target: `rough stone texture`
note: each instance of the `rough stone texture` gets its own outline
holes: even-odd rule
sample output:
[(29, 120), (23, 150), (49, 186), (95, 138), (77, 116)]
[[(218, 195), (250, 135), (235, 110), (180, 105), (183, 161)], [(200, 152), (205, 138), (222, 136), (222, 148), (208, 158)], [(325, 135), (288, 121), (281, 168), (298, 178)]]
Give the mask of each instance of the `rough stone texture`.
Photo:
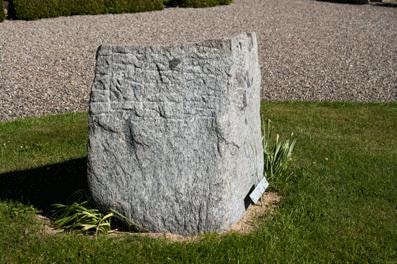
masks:
[(112, 208), (151, 231), (193, 234), (208, 231), (223, 231), (240, 218), (245, 210), (245, 199), (250, 190), (263, 174), (263, 163), (260, 126), (260, 72), (256, 36), (252, 32), (229, 39), (208, 41), (171, 47), (144, 47), (102, 46), (98, 49), (95, 78), (91, 93), (89, 127), (88, 179), (93, 197), (103, 208)]

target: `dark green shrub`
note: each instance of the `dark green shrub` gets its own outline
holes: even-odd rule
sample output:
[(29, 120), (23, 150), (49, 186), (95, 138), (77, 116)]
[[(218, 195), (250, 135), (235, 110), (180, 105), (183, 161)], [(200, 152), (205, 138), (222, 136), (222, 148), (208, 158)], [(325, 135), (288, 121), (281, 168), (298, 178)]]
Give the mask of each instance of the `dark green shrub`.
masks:
[(163, 9), (163, 0), (13, 0), (13, 13), (15, 14), (15, 18), (29, 20), (52, 17), (62, 16), (77, 15), (113, 13), (136, 12), (159, 10)]
[(147, 0), (104, 0), (105, 5), (106, 9), (106, 13), (130, 13), (147, 11), (156, 10), (162, 10), (164, 6), (163, 4), (163, 0), (151, 0), (153, 1)]
[(151, 10), (159, 10), (163, 9), (163, 0), (154, 0), (150, 1), (146, 0), (128, 0), (128, 8), (127, 12), (141, 12)]
[(10, 3), (11, 6), (10, 11), (13, 15), (11, 17), (19, 19), (32, 20), (42, 18), (54, 17), (61, 16), (67, 16), (71, 15), (72, 4), (71, 1), (73, 0), (12, 0)]
[(71, 15), (90, 15), (101, 14), (106, 13), (106, 10), (104, 0), (68, 0), (71, 4)]
[(91, 15), (109, 13), (130, 13), (157, 10), (162, 10), (166, 4), (168, 6), (195, 7), (207, 7), (230, 4), (233, 0), (11, 0), (11, 2), (13, 18), (19, 19), (30, 20), (53, 17), (76, 15)]
[(104, 0), (104, 2), (106, 9), (108, 13), (124, 13), (128, 11), (128, 0)]
[(36, 0), (32, 1), (26, 0), (13, 0), (13, 6), (15, 10), (15, 14), (16, 18), (30, 20), (42, 18), (49, 17), (48, 7), (47, 0)]
[(232, 3), (232, 0), (219, 0), (219, 4), (222, 5), (228, 5)]
[(192, 7), (196, 8), (205, 7), (210, 7), (220, 5), (226, 5), (231, 3), (233, 1), (231, 0), (178, 0), (178, 5), (182, 7)]
[(176, 0), (164, 0), (163, 2), (164, 6), (169, 7), (176, 7), (178, 5), (178, 1)]
[(47, 5), (48, 15), (47, 17), (68, 16), (72, 15), (71, 14), (71, 0), (47, 0)]
[(205, 7), (210, 7), (215, 6), (219, 4), (219, 0), (179, 0), (179, 5), (182, 7), (192, 7), (196, 8)]

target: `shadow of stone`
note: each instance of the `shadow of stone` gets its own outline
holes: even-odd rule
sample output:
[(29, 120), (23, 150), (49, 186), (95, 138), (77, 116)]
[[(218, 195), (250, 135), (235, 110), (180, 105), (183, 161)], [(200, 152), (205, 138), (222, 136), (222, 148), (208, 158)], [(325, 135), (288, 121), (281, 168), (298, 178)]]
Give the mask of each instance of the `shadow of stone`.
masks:
[(253, 185), (248, 192), (244, 199), (244, 204), (245, 210), (247, 210), (249, 206), (253, 204), (253, 203), (250, 197), (249, 196), (254, 189), (255, 189), (255, 185)]
[(78, 198), (73, 196), (81, 190), (88, 190), (87, 177), (87, 158), (79, 158), (56, 164), (49, 165), (37, 168), (0, 174), (0, 200), (7, 201), (18, 201), (23, 203), (32, 205), (43, 212), (48, 212), (52, 203), (69, 203)]

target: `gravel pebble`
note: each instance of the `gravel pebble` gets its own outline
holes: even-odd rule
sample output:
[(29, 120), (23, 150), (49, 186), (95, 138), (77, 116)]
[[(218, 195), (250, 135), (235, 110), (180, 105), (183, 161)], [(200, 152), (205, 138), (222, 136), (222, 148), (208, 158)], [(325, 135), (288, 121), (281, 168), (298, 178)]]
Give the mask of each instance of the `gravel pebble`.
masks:
[(195, 41), (204, 39), (228, 37), (243, 32), (256, 31), (259, 39), (263, 90), (262, 97), (267, 100), (354, 101), (364, 102), (371, 101), (391, 102), (397, 100), (397, 8), (371, 5), (351, 5), (305, 0), (235, 0), (232, 5), (201, 9), (173, 8), (161, 11), (131, 14), (63, 17), (33, 21), (6, 21), (0, 24), (1, 75), (0, 90), (0, 120), (8, 120), (20, 117), (75, 111), (86, 111), (95, 63), (95, 51), (100, 44), (126, 44), (139, 45), (170, 44)]

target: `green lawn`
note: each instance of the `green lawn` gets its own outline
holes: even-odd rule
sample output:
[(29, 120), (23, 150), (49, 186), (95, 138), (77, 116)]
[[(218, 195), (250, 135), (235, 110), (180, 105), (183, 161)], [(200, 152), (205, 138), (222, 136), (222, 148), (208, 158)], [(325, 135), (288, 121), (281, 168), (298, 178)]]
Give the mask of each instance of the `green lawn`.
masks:
[(76, 189), (86, 187), (85, 163), (87, 132), (87, 117), (85, 113), (54, 116), (0, 123), (0, 237), (0, 263), (174, 263), (397, 263), (397, 104), (284, 103), (263, 103), (262, 114), (273, 121), (274, 130), (285, 137), (294, 132), (298, 139), (292, 165), (295, 177), (288, 181), (275, 186), (283, 197), (281, 204), (274, 214), (260, 219), (260, 228), (249, 236), (232, 234), (222, 237), (206, 234), (200, 242), (186, 243), (125, 236), (113, 237), (101, 236), (96, 240), (88, 236), (73, 234), (45, 235), (40, 230), (40, 226), (34, 218), (34, 209), (27, 204), (31, 203), (35, 209), (45, 210), (52, 202), (63, 201)]

